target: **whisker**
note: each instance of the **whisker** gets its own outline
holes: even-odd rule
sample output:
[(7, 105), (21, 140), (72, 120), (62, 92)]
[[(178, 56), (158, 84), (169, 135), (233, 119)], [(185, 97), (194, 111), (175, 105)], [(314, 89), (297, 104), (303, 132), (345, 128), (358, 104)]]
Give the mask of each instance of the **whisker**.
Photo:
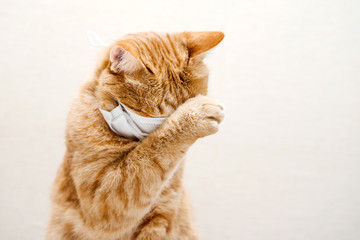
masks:
[[(136, 84), (136, 87), (141, 87), (142, 88), (144, 92), (148, 93), (149, 95), (155, 99), (156, 99), (156, 97), (146, 89), (143, 85), (144, 84)], [(128, 84), (132, 86), (134, 85)]]
[(145, 98), (133, 95), (128, 94), (126, 95), (120, 96), (120, 98), (123, 98), (127, 96), (134, 97), (138, 99), (140, 99), (148, 101), (153, 105), (150, 107), (156, 108), (156, 106), (155, 102), (152, 101), (152, 100)]
[[(137, 108), (133, 108), (134, 110), (138, 110), (143, 108), (147, 108), (149, 107), (153, 109), (157, 112), (159, 111), (157, 107), (155, 102), (147, 98), (140, 97), (135, 95), (127, 94), (126, 95), (118, 96), (119, 99), (124, 98), (128, 96), (139, 99), (145, 100), (148, 105), (142, 106)], [(109, 98), (111, 98), (116, 102), (118, 102), (118, 100), (110, 93), (107, 94), (111, 97)], [(149, 94), (153, 95), (150, 93), (149, 93)]]
[(119, 96), (119, 98), (123, 98), (127, 96), (134, 97), (140, 99), (142, 99), (150, 101), (153, 105), (154, 106), (142, 106), (137, 108), (133, 108), (133, 110), (137, 110), (150, 107), (151, 108), (155, 110), (157, 112), (158, 112), (158, 108), (156, 106), (154, 102), (148, 99), (140, 97), (133, 95), (125, 95), (123, 96)]
[(157, 109), (151, 106), (143, 106), (138, 108), (134, 108), (132, 109), (137, 110), (149, 107), (155, 109)]

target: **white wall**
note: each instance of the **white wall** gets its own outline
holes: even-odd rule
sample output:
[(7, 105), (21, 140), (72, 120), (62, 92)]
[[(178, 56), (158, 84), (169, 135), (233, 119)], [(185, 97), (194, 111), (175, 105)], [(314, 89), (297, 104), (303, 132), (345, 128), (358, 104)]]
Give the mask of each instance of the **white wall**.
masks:
[(144, 31), (223, 30), (227, 37), (209, 56), (207, 61), (211, 70), (210, 95), (220, 99), (225, 105), (226, 117), (218, 134), (198, 141), (188, 154), (186, 181), (194, 203), (201, 239), (292, 240), (360, 240), (360, 195), (359, 191), (360, 145), (360, 2), (356, 0), (310, 0), (196, 1), (85, 1), (68, 0), (56, 1), (34, 0), (2, 1), (0, 12), (0, 212), (0, 239), (43, 239), (47, 219), (49, 189), (64, 152), (64, 135), (65, 119), (71, 99), (86, 75), (92, 70), (98, 49), (91, 46), (86, 39), (86, 31), (93, 28), (108, 42), (126, 33)]

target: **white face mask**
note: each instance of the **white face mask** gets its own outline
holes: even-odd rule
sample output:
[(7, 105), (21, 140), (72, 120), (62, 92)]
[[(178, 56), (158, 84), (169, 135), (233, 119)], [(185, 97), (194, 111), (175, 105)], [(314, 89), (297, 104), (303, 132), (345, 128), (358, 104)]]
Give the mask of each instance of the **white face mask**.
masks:
[(111, 129), (120, 136), (131, 139), (137, 139), (142, 140), (161, 125), (166, 118), (158, 118), (144, 117), (137, 114), (133, 112), (128, 108), (119, 102), (119, 106), (115, 108), (109, 112), (100, 108), (101, 113)]

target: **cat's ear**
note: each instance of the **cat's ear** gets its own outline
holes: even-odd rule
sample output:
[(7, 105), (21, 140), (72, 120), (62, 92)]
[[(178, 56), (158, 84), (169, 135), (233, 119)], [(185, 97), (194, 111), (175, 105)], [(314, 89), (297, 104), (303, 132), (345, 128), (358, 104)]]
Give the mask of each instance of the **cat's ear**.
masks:
[(185, 32), (181, 33), (181, 36), (186, 39), (185, 40), (188, 49), (189, 55), (190, 58), (198, 55), (209, 50), (217, 45), (223, 40), (224, 36), (225, 36), (223, 32), (215, 31), (214, 32), (210, 31), (211, 32)]
[(130, 52), (119, 46), (116, 46), (111, 49), (110, 54), (110, 59), (111, 65), (110, 67), (111, 71), (116, 72), (114, 73), (119, 73), (122, 71), (129, 72), (133, 72), (142, 68), (142, 65), (139, 60), (134, 57)]

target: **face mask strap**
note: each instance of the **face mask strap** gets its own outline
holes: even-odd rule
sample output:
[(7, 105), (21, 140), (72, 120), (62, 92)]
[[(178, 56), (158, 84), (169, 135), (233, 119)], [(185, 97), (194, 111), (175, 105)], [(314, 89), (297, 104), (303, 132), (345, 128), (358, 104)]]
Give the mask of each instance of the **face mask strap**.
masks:
[(93, 46), (98, 47), (105, 47), (109, 45), (109, 44), (104, 42), (95, 31), (91, 30), (90, 30), (87, 32), (87, 36), (89, 41)]

